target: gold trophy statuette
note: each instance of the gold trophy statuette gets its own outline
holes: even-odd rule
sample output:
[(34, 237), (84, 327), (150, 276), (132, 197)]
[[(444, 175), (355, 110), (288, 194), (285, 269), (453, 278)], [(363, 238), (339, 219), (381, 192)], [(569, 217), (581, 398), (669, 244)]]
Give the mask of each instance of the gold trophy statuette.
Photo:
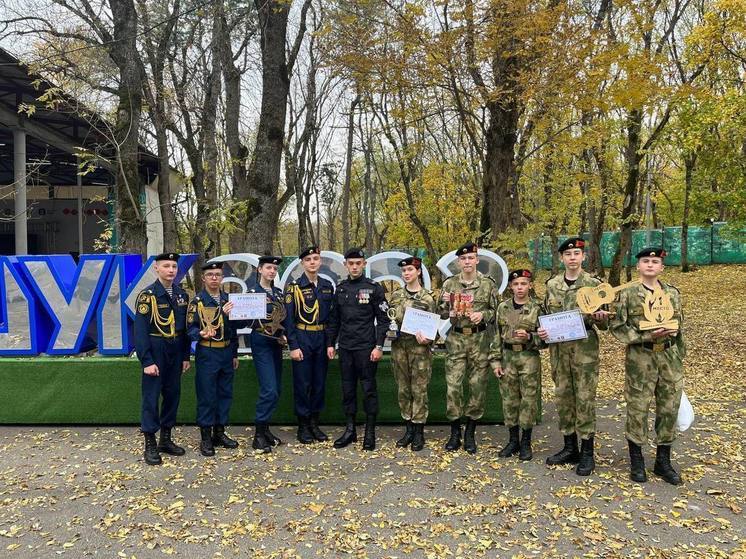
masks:
[(386, 338), (393, 341), (399, 337), (399, 328), (396, 319), (397, 312), (395, 308), (389, 308), (387, 311), (387, 316), (390, 320), (389, 328), (386, 334)]
[(211, 337), (213, 339), (217, 331), (222, 325), (222, 314), (219, 307), (207, 307), (203, 304), (199, 304), (197, 309), (200, 321), (201, 330), (209, 332)]
[(281, 323), (286, 318), (287, 314), (285, 306), (281, 301), (273, 300), (271, 303), (272, 307), (272, 311), (268, 314), (267, 321), (262, 323), (262, 331), (258, 333), (271, 337), (278, 337), (277, 332), (284, 329)]
[(674, 309), (669, 295), (658, 286), (652, 293), (648, 292), (645, 298), (644, 307), (645, 320), (641, 320), (639, 324), (639, 329), (645, 331), (663, 328), (671, 330), (679, 330), (679, 324), (678, 320), (673, 319)]

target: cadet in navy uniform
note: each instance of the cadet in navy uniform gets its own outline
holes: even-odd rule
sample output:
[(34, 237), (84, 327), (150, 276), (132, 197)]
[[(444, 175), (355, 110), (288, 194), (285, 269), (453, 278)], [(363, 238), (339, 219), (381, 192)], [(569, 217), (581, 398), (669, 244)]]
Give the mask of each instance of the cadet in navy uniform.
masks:
[(365, 257), (362, 249), (350, 249), (345, 255), (345, 265), (350, 276), (338, 284), (327, 331), (327, 353), (331, 360), (335, 355), (334, 345), (339, 341), (339, 349), (343, 396), (343, 407), (347, 420), (345, 432), (334, 442), (335, 448), (342, 448), (357, 440), (355, 421), (357, 409), (357, 384), (359, 379), (363, 391), (366, 422), (363, 450), (375, 450), (375, 421), (379, 410), (376, 380), (376, 373), (390, 321), (387, 315), (388, 306), (382, 285), (364, 277)]
[(297, 437), (301, 443), (308, 444), (317, 441), (325, 441), (329, 438), (318, 428), (319, 415), (324, 406), (325, 388), (328, 364), (325, 334), (326, 325), (333, 301), (334, 287), (328, 280), (319, 277), (318, 273), (321, 263), (321, 251), (317, 246), (311, 246), (302, 251), (299, 256), (304, 272), (298, 280), (290, 283), (285, 289), (285, 300), (287, 315), (284, 323), (292, 360), (295, 408), (299, 423)]
[(197, 403), (197, 423), (200, 429), (200, 451), (203, 456), (215, 456), (215, 445), (227, 448), (237, 448), (239, 443), (225, 434), (225, 427), (228, 422), (233, 395), (234, 374), (239, 365), (237, 329), (245, 327), (247, 323), (242, 321), (229, 321), (228, 316), (233, 306), (225, 292), (220, 289), (223, 278), (222, 262), (202, 265), (204, 289), (191, 301), (188, 311), (187, 324), (189, 338), (197, 343), (195, 354), (196, 375), (195, 380)]
[[(175, 424), (180, 395), (181, 377), (190, 367), (190, 343), (185, 331), (188, 300), (187, 292), (173, 282), (178, 270), (179, 255), (175, 253), (165, 253), (156, 256), (154, 266), (158, 279), (139, 294), (134, 324), (135, 348), (143, 370), (142, 387), (141, 429), (145, 439), (144, 457), (147, 464), (156, 465), (162, 462), (160, 452), (176, 456), (184, 455), (185, 450), (174, 443), (171, 437), (171, 430)], [(157, 446), (155, 434), (160, 428), (160, 438)], [(162, 401), (159, 414), (159, 400), (162, 395)]]
[(282, 349), (288, 343), (284, 333), (284, 328), (281, 324), (285, 314), (282, 290), (273, 284), (282, 258), (274, 256), (260, 256), (257, 274), (257, 282), (249, 289), (250, 293), (267, 293), (267, 320), (251, 320), (249, 326), (252, 330), (250, 337), (250, 344), (259, 386), (259, 397), (256, 405), (255, 434), (252, 445), (254, 449), (260, 450), (264, 453), (270, 453), (272, 447), (281, 444), (281, 440), (270, 431), (269, 423), (279, 401), (281, 386), (282, 362)]

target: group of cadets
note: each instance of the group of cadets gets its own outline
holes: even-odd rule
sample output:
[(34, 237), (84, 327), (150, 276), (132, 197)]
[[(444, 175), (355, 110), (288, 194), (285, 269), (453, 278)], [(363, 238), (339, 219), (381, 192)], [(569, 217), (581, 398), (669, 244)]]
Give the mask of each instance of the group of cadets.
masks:
[[(510, 297), (501, 302), (494, 280), (478, 271), (478, 248), (470, 241), (457, 249), (459, 273), (447, 279), (437, 300), (422, 284), (422, 260), (412, 256), (399, 261), (404, 284), (387, 297), (382, 286), (364, 276), (366, 261), (362, 249), (351, 249), (344, 255), (348, 277), (335, 287), (319, 274), (321, 250), (313, 245), (299, 254), (303, 273), (282, 292), (274, 284), (281, 258), (261, 256), (252, 292), (267, 294), (267, 320), (230, 321), (231, 303), (220, 287), (223, 277), (221, 262), (203, 265), (203, 290), (189, 302), (186, 292), (174, 283), (179, 255), (167, 252), (156, 257), (157, 280), (138, 295), (135, 325), (136, 351), (142, 365), (142, 432), (145, 438), (144, 459), (149, 464), (161, 464), (160, 452), (182, 456), (185, 450), (171, 440), (180, 394), (180, 375), (189, 369), (190, 343), (196, 341), (197, 422), (201, 433), (200, 452), (207, 457), (215, 454), (215, 447), (235, 448), (239, 444), (225, 433), (232, 398), (234, 373), (238, 366), (238, 329), (251, 327), (249, 339), (259, 386), (252, 448), (266, 453), (281, 442), (268, 427), (279, 400), (283, 349), (288, 348), (292, 362), (295, 413), (298, 419), (297, 441), (304, 444), (329, 440), (318, 424), (323, 409), (328, 362), (339, 354), (346, 428), (332, 446), (341, 449), (357, 441), (357, 386), (362, 386), (365, 427), (362, 449), (376, 449), (376, 419), (379, 409), (376, 373), (386, 337), (392, 337), (391, 359), (405, 431), (395, 446), (420, 451), (425, 445), (424, 427), (429, 413), (428, 385), (432, 375), (432, 339), (397, 331), (408, 307), (433, 312), (450, 321), (446, 347), (445, 374), (450, 435), (444, 449), (477, 452), (476, 425), (484, 413), (489, 370), (499, 379), (504, 419), (510, 437), (498, 456), (532, 460), (531, 432), (538, 419), (541, 378), (540, 350), (549, 348), (559, 425), (565, 444), (545, 461), (549, 465), (573, 464), (578, 476), (588, 476), (594, 469), (595, 402), (599, 371), (599, 330), (608, 330), (626, 346), (625, 372), (626, 428), (632, 481), (647, 481), (642, 449), (647, 441), (648, 409), (655, 400), (657, 452), (653, 472), (675, 486), (683, 482), (669, 461), (683, 384), (684, 344), (679, 290), (660, 280), (666, 251), (654, 246), (637, 253), (639, 280), (621, 290), (611, 307), (582, 315), (588, 336), (579, 340), (549, 343), (549, 332), (540, 326), (541, 315), (578, 310), (578, 290), (598, 287), (602, 281), (584, 271), (585, 240), (571, 237), (558, 247), (564, 271), (548, 280), (543, 302), (535, 299), (532, 271), (520, 268), (509, 273)], [(677, 328), (641, 329), (649, 294), (662, 292), (670, 297)]]

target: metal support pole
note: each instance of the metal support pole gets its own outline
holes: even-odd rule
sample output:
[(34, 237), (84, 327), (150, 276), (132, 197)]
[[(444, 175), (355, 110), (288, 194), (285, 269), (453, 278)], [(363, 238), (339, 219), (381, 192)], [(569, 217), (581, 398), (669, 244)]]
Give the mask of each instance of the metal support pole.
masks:
[(26, 135), (25, 131), (16, 127), (13, 131), (14, 157), (15, 211), (15, 255), (24, 255), (28, 253), (27, 220), (27, 198), (26, 145)]
[(84, 248), (83, 231), (83, 193), (82, 178), (80, 166), (80, 157), (76, 155), (76, 174), (77, 196), (77, 205), (78, 213), (77, 217), (78, 233), (78, 249), (79, 257), (83, 255)]

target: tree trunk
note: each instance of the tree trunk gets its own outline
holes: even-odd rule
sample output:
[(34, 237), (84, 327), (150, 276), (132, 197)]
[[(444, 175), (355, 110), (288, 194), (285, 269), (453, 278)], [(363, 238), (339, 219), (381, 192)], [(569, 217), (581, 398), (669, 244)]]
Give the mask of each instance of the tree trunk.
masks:
[(350, 105), (348, 123), (347, 148), (345, 168), (345, 176), (342, 194), (342, 207), (341, 211), (342, 231), (342, 253), (346, 252), (350, 247), (350, 214), (349, 209), (353, 153), (354, 127), (354, 116), (355, 110), (360, 100), (359, 93), (352, 101)]
[(144, 191), (139, 172), (139, 138), (142, 104), (142, 80), (136, 43), (138, 33), (137, 16), (133, 0), (110, 0), (114, 29), (113, 34), (114, 42), (109, 49), (110, 56), (119, 69), (118, 102), (113, 133), (116, 144), (116, 226), (118, 235), (117, 242), (119, 251), (137, 254), (147, 254), (146, 223), (142, 212), (141, 195)]
[(697, 155), (689, 153), (684, 156), (685, 174), (685, 183), (684, 202), (682, 222), (681, 241), (681, 272), (689, 272), (690, 268), (688, 260), (688, 235), (690, 204), (690, 197), (693, 180), (693, 175), (696, 163)]
[(517, 136), (519, 110), (517, 102), (512, 100), (497, 102), (490, 102), (487, 107), (491, 116), (485, 137), (485, 153), (482, 185), (483, 201), (480, 225), (482, 233), (490, 231), (490, 237), (494, 238), (508, 229), (520, 227), (520, 207), (518, 193), (512, 188), (515, 169), (515, 156), (514, 152)]
[(633, 109), (627, 117), (627, 144), (625, 152), (625, 158), (627, 166), (627, 175), (624, 188), (624, 196), (621, 215), (620, 238), (618, 246), (614, 255), (609, 275), (609, 282), (613, 285), (618, 285), (625, 258), (630, 250), (632, 233), (637, 223), (634, 213), (637, 205), (637, 196), (639, 183), (641, 155), (640, 150), (641, 141), (640, 136), (643, 114), (640, 109)]

